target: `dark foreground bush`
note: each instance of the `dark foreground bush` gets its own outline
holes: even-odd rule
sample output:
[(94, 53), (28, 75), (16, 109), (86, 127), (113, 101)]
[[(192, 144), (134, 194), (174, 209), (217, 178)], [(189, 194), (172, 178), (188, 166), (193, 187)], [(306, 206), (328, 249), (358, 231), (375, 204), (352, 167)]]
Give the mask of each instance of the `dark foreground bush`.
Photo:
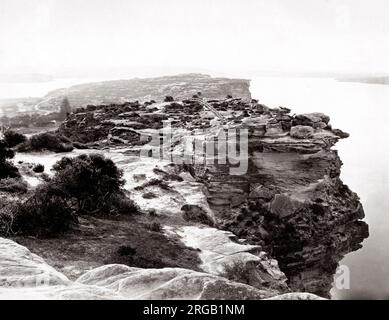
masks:
[(19, 133), (12, 130), (7, 130), (4, 134), (4, 138), (10, 148), (12, 148), (18, 145), (27, 141), (27, 137), (24, 135)]
[(89, 155), (82, 155), (75, 158), (64, 158), (55, 164), (53, 168), (56, 172), (52, 182), (56, 184), (68, 197), (74, 199), (77, 214), (98, 215), (102, 216), (114, 213), (120, 214), (127, 213), (134, 213), (138, 210), (131, 200), (127, 199), (122, 188), (124, 184), (123, 176), (123, 172), (117, 168), (113, 161), (98, 154), (93, 154)]
[(130, 199), (122, 192), (121, 192), (116, 195), (113, 195), (109, 201), (107, 201), (106, 205), (102, 207), (100, 213), (99, 211), (99, 215), (107, 216), (108, 215), (127, 215), (137, 213), (140, 211), (140, 208)]
[(0, 179), (12, 178), (16, 178), (20, 177), (20, 174), (18, 170), (12, 163), (8, 161), (3, 161), (5, 162), (0, 162)]
[(225, 264), (224, 267), (224, 272), (220, 275), (223, 277), (235, 282), (238, 282), (250, 285), (251, 281), (250, 273), (248, 268), (244, 262), (242, 261), (237, 261), (231, 264)]
[(62, 191), (48, 184), (46, 184), (37, 188), (36, 192), (25, 201), (17, 201), (3, 208), (0, 214), (0, 231), (2, 236), (19, 235), (41, 237), (54, 237), (68, 230), (77, 220)]
[(124, 183), (121, 172), (111, 160), (99, 155), (94, 154), (90, 155), (84, 155), (74, 158), (63, 158), (54, 166), (55, 174), (52, 178), (36, 189), (32, 195), (26, 200), (7, 205), (0, 209), (0, 236), (7, 236), (11, 234), (16, 234), (40, 237), (54, 237), (68, 230), (77, 220), (77, 216), (81, 215), (104, 216), (120, 215), (137, 213), (139, 209), (126, 195), (122, 187)]
[(175, 99), (171, 96), (166, 96), (164, 100), (164, 102), (173, 102), (174, 100)]
[(5, 179), (1, 179), (0, 182), (0, 191), (10, 193), (17, 193), (22, 194), (27, 192), (28, 188), (28, 187), (27, 183), (20, 178), (9, 178)]
[(206, 225), (213, 226), (214, 224), (213, 220), (212, 220), (204, 210), (204, 209), (196, 205), (191, 205), (185, 204), (181, 209), (183, 213), (183, 218), (187, 221), (198, 222)]
[(13, 158), (15, 154), (13, 150), (9, 148), (8, 143), (4, 140), (0, 140), (0, 179), (9, 178), (16, 178), (20, 176), (18, 169), (8, 160)]

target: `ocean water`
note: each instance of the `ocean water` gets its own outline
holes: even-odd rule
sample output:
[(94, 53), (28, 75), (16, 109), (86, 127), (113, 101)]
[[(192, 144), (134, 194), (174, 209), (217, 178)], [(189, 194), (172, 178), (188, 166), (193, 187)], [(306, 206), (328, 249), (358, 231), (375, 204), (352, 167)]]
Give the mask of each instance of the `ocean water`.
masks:
[[(365, 220), (369, 224), (370, 236), (363, 244), (363, 248), (346, 256), (340, 263), (347, 266), (350, 270), (350, 290), (339, 290), (335, 288), (331, 291), (333, 299), (354, 299), (358, 298), (377, 299), (389, 298), (389, 195), (389, 92), (389, 86), (381, 85), (339, 82), (333, 79), (303, 78), (285, 78), (267, 77), (252, 79), (251, 88), (252, 96), (262, 103), (272, 107), (283, 106), (292, 109), (292, 113), (315, 112), (323, 112), (330, 116), (333, 127), (341, 129), (351, 134), (350, 138), (340, 141), (336, 146), (343, 163), (341, 178), (354, 191), (358, 193), (364, 206), (366, 216)], [(0, 98), (36, 96), (43, 96), (50, 90), (77, 84), (103, 80), (101, 79), (66, 79), (46, 83), (28, 84), (0, 84)], [(48, 163), (52, 158), (48, 155)], [(39, 162), (45, 162), (41, 157)]]
[(330, 116), (333, 127), (341, 129), (351, 134), (349, 138), (341, 141), (335, 146), (343, 162), (341, 179), (355, 192), (360, 196), (366, 215), (365, 221), (369, 224), (370, 237), (364, 241), (363, 248), (346, 256), (340, 263), (350, 268), (350, 290), (339, 290), (335, 288), (331, 291), (332, 299), (389, 299), (389, 124), (389, 85), (380, 85), (339, 82), (331, 79), (285, 78), (255, 78), (252, 82), (251, 89), (253, 97), (257, 98), (260, 102), (272, 107), (281, 106), (291, 108), (293, 113), (312, 112), (323, 112)]

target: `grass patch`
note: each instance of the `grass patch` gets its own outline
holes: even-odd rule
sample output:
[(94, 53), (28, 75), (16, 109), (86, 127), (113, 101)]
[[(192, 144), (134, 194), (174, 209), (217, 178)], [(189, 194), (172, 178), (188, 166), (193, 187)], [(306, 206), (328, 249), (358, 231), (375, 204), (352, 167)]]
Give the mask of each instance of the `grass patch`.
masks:
[[(177, 238), (168, 238), (164, 234), (151, 231), (147, 229), (148, 218), (140, 216), (119, 216), (115, 219), (104, 219), (92, 217), (79, 217), (79, 224), (58, 238), (41, 239), (17, 236), (11, 239), (29, 248), (34, 253), (40, 256), (53, 266), (73, 280), (91, 268), (113, 263), (125, 264), (134, 267), (152, 268), (175, 267), (201, 271), (199, 267), (201, 262), (198, 256), (198, 251), (192, 248), (188, 248)], [(72, 268), (68, 268), (71, 264)]]

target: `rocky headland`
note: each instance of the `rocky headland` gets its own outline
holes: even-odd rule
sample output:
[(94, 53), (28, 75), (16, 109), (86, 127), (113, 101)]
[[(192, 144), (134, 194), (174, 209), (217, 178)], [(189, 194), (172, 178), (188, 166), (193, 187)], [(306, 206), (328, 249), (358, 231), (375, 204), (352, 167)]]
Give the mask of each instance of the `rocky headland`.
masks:
[[(130, 103), (128, 95), (123, 98), (127, 102), (92, 105), (88, 99), (65, 120), (55, 134), (71, 141), (76, 149), (66, 156), (99, 152), (111, 158), (124, 173), (126, 189), (145, 215), (152, 215), (161, 225), (162, 241), (178, 243), (185, 262), (174, 256), (164, 257), (156, 268), (134, 266), (123, 257), (106, 259), (107, 252), (123, 243), (132, 243), (128, 234), (137, 232), (122, 221), (108, 221), (101, 219), (85, 219), (77, 231), (59, 240), (37, 240), (14, 236), (15, 240), (43, 258), (46, 262), (23, 247), (9, 240), (1, 239), (2, 253), (0, 272), (6, 284), (0, 284), (0, 295), (19, 294), (21, 290), (11, 281), (32, 280), (29, 290), (24, 290), (23, 298), (39, 292), (43, 298), (81, 298), (170, 299), (177, 298), (218, 299), (313, 298), (317, 296), (292, 292), (305, 292), (328, 298), (337, 265), (345, 254), (360, 248), (362, 242), (368, 235), (368, 226), (363, 222), (364, 212), (358, 197), (340, 180), (341, 160), (333, 147), (339, 139), (347, 138), (348, 134), (331, 126), (329, 117), (320, 113), (294, 115), (286, 108), (270, 108), (251, 98), (247, 82), (215, 79), (215, 86), (209, 84), (213, 78), (198, 77), (199, 82), (164, 85), (159, 78), (144, 85), (144, 98)], [(35, 285), (36, 276), (47, 271), (50, 287)], [(37, 154), (38, 159), (45, 157), (51, 165), (62, 157), (59, 153)], [(221, 98), (224, 91), (213, 90), (222, 82), (227, 89), (229, 97)], [(17, 276), (13, 276), (15, 264), (28, 266)], [(38, 184), (42, 176), (31, 174), (25, 178)], [(199, 145), (202, 151), (188, 155), (187, 149)], [(15, 159), (24, 162), (33, 157), (20, 154)], [(224, 147), (229, 151), (237, 149), (237, 153), (220, 154)], [(139, 225), (145, 222), (145, 216), (137, 217)], [(101, 230), (99, 239), (91, 230)], [(217, 148), (206, 149), (211, 141)], [(157, 100), (151, 92), (162, 95)], [(50, 166), (46, 166), (46, 173), (50, 175)]]
[(249, 89), (250, 81), (243, 79), (213, 78), (208, 75), (194, 73), (152, 78), (136, 78), (128, 80), (117, 80), (77, 85), (67, 88), (55, 90), (43, 97), (39, 105), (43, 109), (52, 110), (59, 107), (64, 96), (67, 96), (72, 106), (84, 107), (88, 105), (96, 105), (118, 103), (124, 103), (130, 101), (137, 101), (144, 102), (152, 100), (161, 101), (167, 96), (172, 96), (178, 99), (185, 99), (201, 91), (204, 96), (210, 99), (218, 98), (222, 98), (229, 95), (250, 99), (251, 95)]

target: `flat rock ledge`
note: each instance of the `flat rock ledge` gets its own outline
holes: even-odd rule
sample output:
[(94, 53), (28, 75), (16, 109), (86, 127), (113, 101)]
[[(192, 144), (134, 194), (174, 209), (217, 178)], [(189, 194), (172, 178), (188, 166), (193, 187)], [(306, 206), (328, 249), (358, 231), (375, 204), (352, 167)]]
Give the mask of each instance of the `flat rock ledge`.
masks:
[(141, 300), (162, 299), (187, 299), (194, 300), (211, 299), (215, 300), (232, 299), (320, 299), (316, 295), (295, 293), (280, 296), (276, 290), (260, 290), (245, 284), (237, 283), (215, 275), (177, 268), (151, 269), (134, 268), (123, 265), (107, 265), (88, 271), (75, 281), (70, 280), (50, 266), (40, 257), (32, 253), (26, 248), (10, 240), (0, 238), (0, 299), (20, 299), (78, 300), (137, 299)]

